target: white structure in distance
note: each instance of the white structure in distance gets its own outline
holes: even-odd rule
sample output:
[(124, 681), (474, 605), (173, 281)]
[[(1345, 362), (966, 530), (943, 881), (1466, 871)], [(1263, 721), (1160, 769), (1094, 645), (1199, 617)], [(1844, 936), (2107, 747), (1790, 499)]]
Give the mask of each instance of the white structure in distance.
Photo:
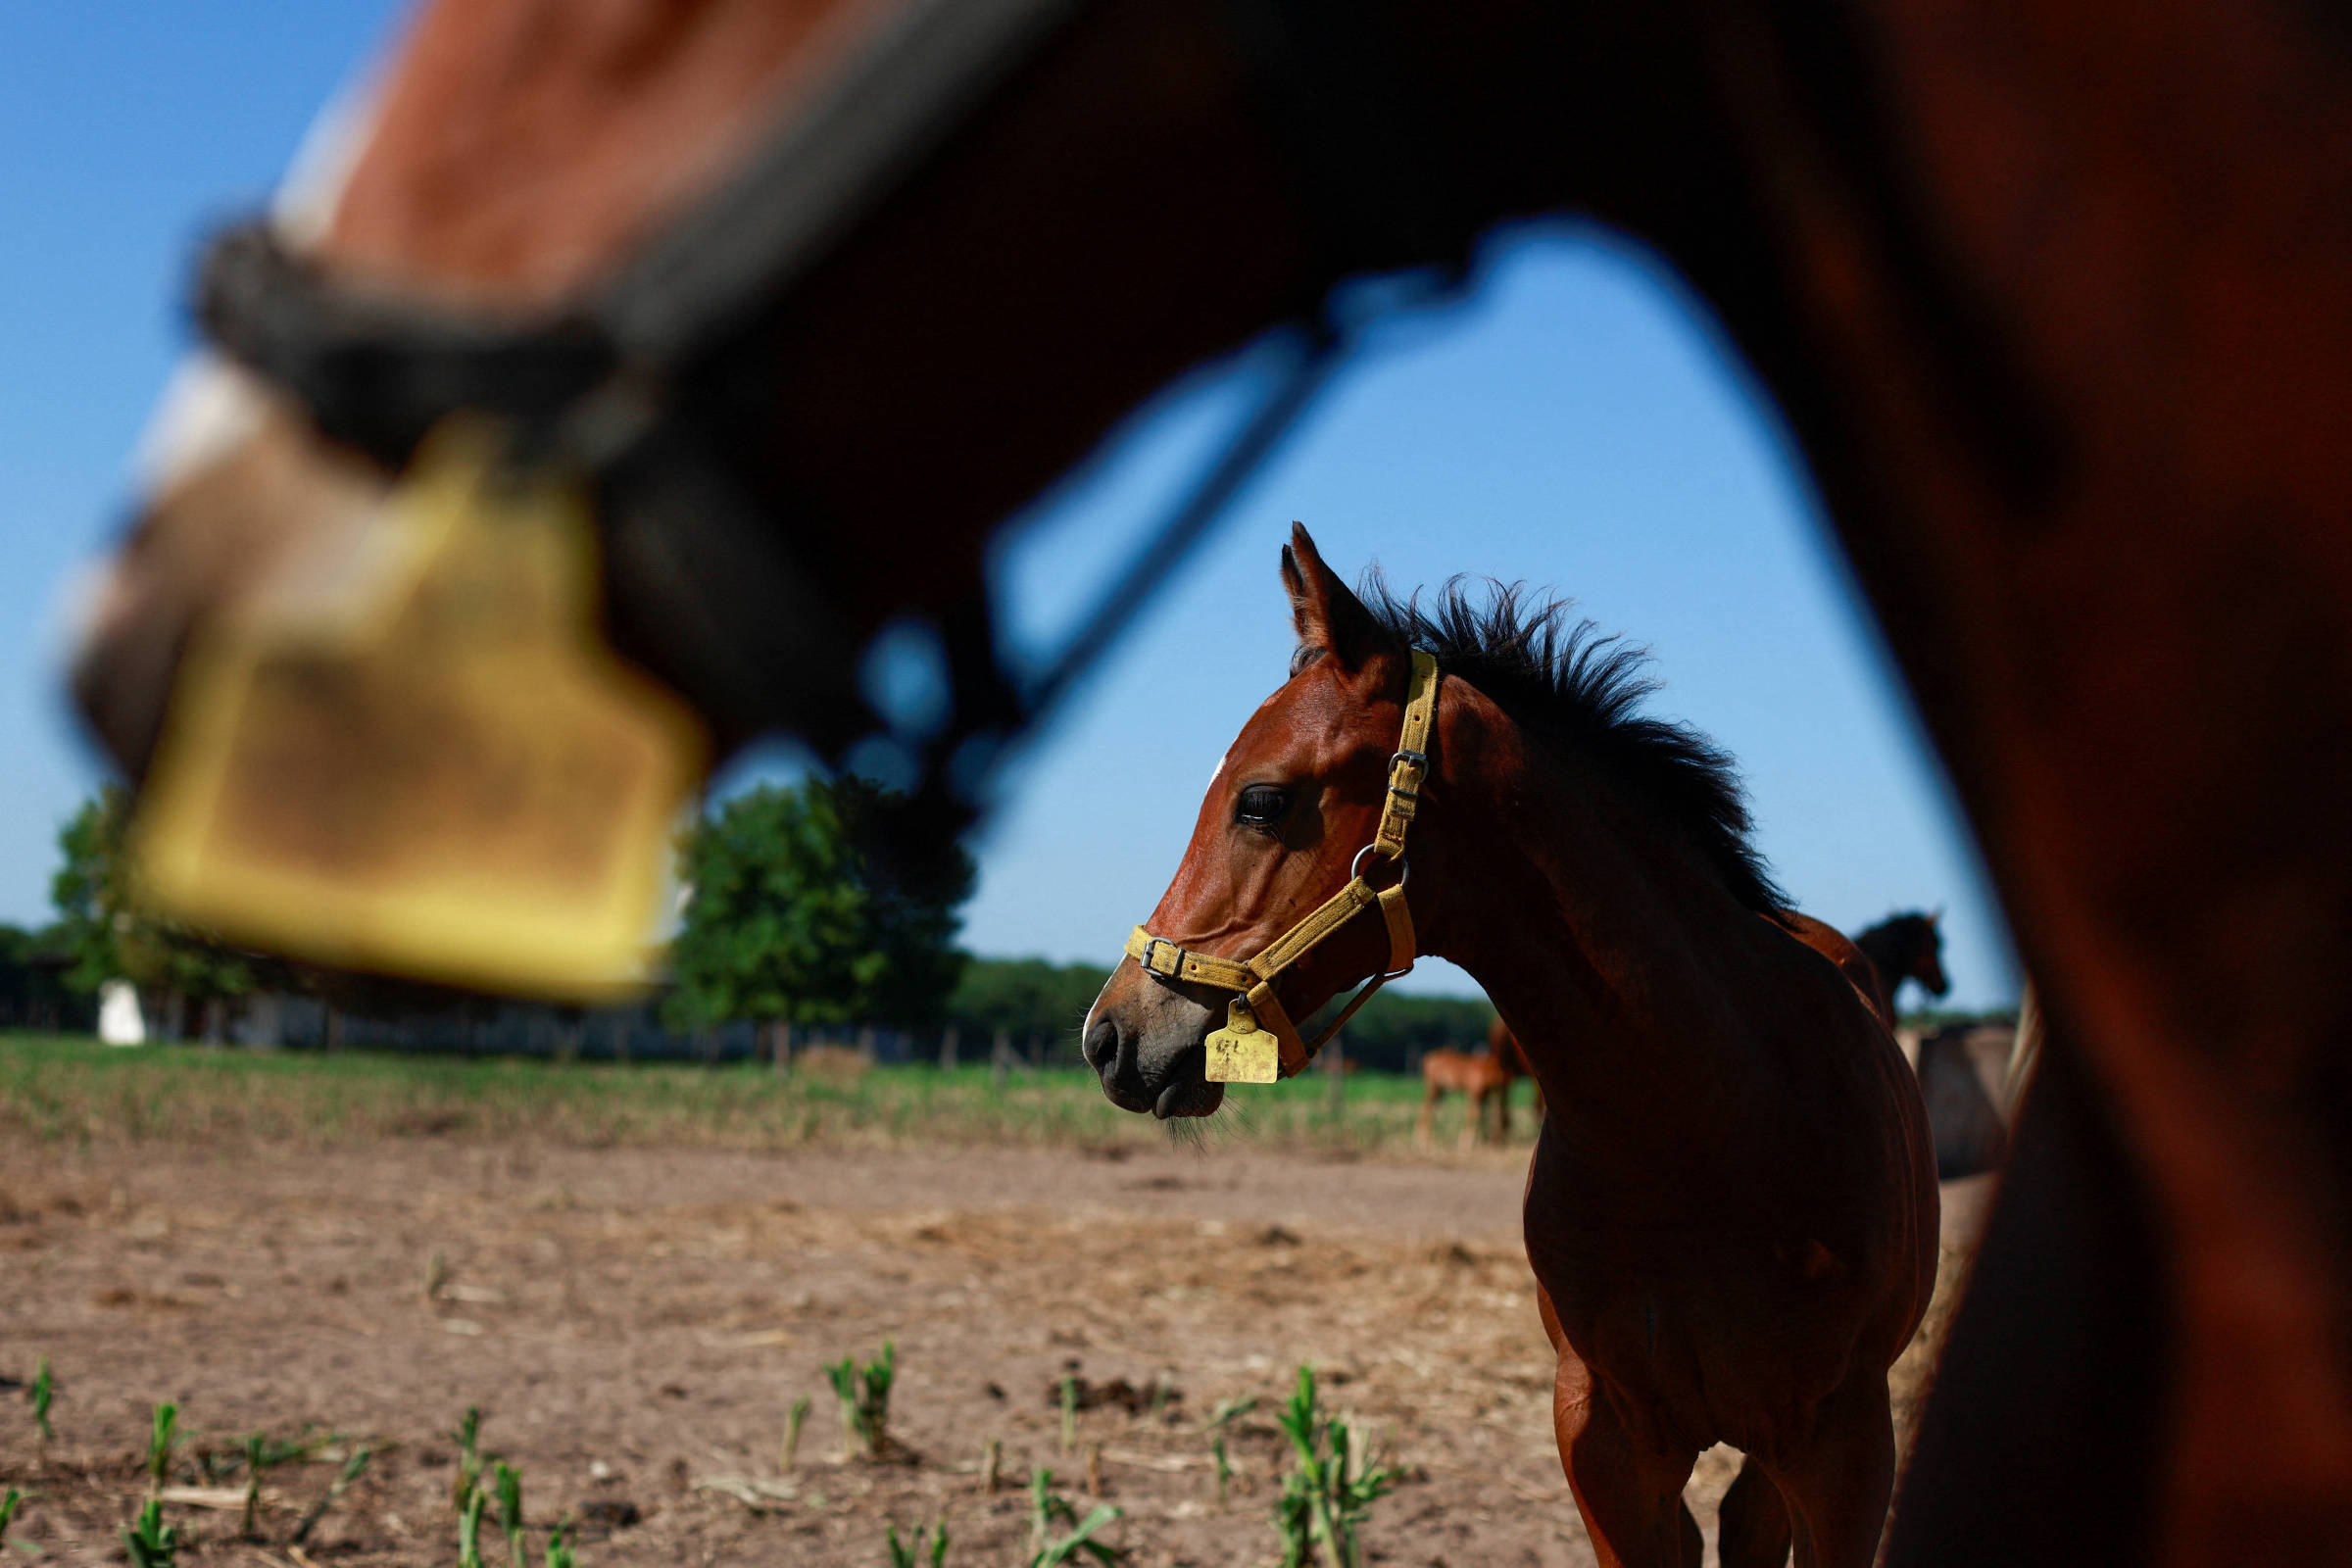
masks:
[(147, 1033), (136, 988), (125, 979), (109, 979), (100, 986), (97, 1036), (107, 1046), (135, 1047), (146, 1043)]

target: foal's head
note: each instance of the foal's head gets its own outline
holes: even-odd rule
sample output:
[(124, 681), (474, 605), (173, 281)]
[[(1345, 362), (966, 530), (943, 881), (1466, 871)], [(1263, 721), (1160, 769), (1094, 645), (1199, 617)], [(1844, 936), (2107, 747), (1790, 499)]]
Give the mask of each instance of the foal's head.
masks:
[[(1190, 951), (1244, 959), (1257, 953), (1348, 881), (1351, 862), (1376, 834), (1407, 690), (1410, 653), (1324, 564), (1305, 529), (1297, 527), (1280, 564), (1299, 640), (1292, 677), (1252, 714), (1217, 769), (1175, 878), (1146, 924), (1149, 930)], [(1204, 1080), (1204, 1038), (1225, 1023), (1230, 993), (1148, 974), (1136, 964), (1121, 963), (1098, 1001), (1084, 1030), (1084, 1054), (1115, 1104), (1164, 1117), (1208, 1115), (1222, 1103), (1223, 1086)], [(1382, 969), (1389, 953), (1382, 921), (1368, 910), (1283, 974), (1277, 990), (1290, 1016), (1301, 1022), (1339, 991)], [(1385, 887), (1396, 872), (1368, 857), (1366, 874)]]

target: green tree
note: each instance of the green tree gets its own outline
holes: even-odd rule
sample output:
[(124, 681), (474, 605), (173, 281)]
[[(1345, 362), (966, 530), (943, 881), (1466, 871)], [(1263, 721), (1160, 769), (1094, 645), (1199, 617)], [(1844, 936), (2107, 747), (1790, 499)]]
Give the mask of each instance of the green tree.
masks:
[(153, 909), (143, 895), (127, 841), (131, 812), (130, 797), (120, 786), (109, 784), (84, 803), (59, 832), (63, 863), (52, 881), (52, 901), (61, 917), (53, 935), (70, 959), (64, 982), (76, 991), (93, 992), (109, 978), (125, 978), (154, 1000), (208, 1003), (241, 996), (253, 989), (256, 977), (253, 958)]
[(1109, 973), (1099, 966), (1081, 963), (1057, 965), (1042, 958), (996, 959), (975, 957), (967, 966), (946, 1004), (948, 1015), (961, 1027), (979, 1034), (1040, 1035), (1054, 1039), (1074, 1038), (1088, 1010), (1102, 989)]
[(682, 845), (683, 873), (691, 891), (670, 958), (676, 987), (665, 1008), (673, 1026), (693, 1027), (736, 1019), (816, 1026), (873, 1020), (917, 1025), (935, 1020), (964, 962), (954, 942), (975, 875), (970, 856), (957, 844), (920, 846), (892, 833), (893, 817), (905, 798), (847, 775), (834, 783), (812, 779), (796, 788), (762, 786), (736, 797), (707, 814)]
[(69, 992), (62, 978), (65, 966), (61, 945), (54, 929), (35, 932), (0, 922), (0, 1021), (20, 1026), (36, 1023), (61, 1024), (68, 1010)]

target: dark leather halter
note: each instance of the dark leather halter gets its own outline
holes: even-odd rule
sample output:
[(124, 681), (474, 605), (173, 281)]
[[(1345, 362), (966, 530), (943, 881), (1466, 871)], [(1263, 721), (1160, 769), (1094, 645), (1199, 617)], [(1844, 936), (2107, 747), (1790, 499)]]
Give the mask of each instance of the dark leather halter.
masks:
[(216, 241), (202, 270), (198, 312), (205, 330), (223, 351), (296, 396), (326, 434), (398, 468), (429, 428), (457, 410), (487, 411), (519, 422), (536, 443), (593, 471), (608, 466), (675, 411), (677, 388), (700, 371), (956, 128), (1074, 10), (1074, 0), (918, 0), (815, 101), (759, 150), (726, 185), (660, 235), (602, 288), (567, 311), (539, 319), (464, 313), (343, 288), (285, 253), (264, 223), (236, 227)]
[[(325, 436), (398, 472), (430, 430), (458, 413), (493, 416), (510, 431), (517, 464), (559, 466), (592, 487), (623, 642), (701, 708), (726, 742), (788, 723), (828, 757), (882, 726), (856, 687), (856, 641), (788, 520), (751, 493), (712, 444), (710, 409), (757, 404), (756, 368), (731, 366), (725, 351), (1078, 12), (1076, 0), (918, 0), (712, 197), (665, 231), (599, 290), (567, 309), (535, 318), (466, 312), (341, 284), (287, 250), (265, 222), (237, 226), (215, 240), (201, 269), (197, 315), (219, 349), (291, 397)], [(1252, 66), (1269, 120), (1292, 152), (1311, 226), (1332, 272), (1431, 256), (1436, 221), (1394, 103), (1385, 100), (1387, 37), (1342, 6), (1254, 0), (1232, 8), (1235, 47)], [(941, 732), (915, 745), (928, 813), (948, 832), (967, 822), (1002, 745), (1038, 719), (1091, 662), (1296, 421), (1338, 363), (1343, 333), (1322, 322), (1288, 334), (1288, 369), (1040, 677), (1019, 682), (1004, 668), (986, 635), (947, 648), (953, 710)], [(1380, 150), (1398, 177), (1360, 199), (1362, 154)], [(779, 712), (778, 670), (799, 683)]]

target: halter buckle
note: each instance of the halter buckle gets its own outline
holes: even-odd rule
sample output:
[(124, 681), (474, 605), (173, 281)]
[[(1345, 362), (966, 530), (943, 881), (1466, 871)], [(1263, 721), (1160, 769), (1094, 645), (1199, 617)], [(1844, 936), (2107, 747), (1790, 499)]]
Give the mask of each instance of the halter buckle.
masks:
[[(1357, 852), (1350, 864), (1350, 880), (1360, 878), (1365, 858), (1376, 853), (1380, 847), (1376, 841), (1364, 846)], [(1399, 855), (1395, 861), (1399, 873), (1397, 886), (1401, 888), (1409, 881), (1409, 858)]]

